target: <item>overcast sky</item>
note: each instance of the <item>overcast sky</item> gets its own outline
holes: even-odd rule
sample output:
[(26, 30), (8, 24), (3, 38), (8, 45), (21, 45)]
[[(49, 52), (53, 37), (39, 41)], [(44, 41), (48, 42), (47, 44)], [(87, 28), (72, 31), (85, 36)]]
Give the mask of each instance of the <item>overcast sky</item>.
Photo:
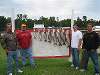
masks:
[(11, 11), (13, 10), (11, 10), (13, 7), (15, 14), (15, 15), (19, 13), (23, 13), (28, 14), (29, 17), (32, 18), (38, 18), (39, 16), (43, 16), (47, 17), (52, 16), (58, 17), (57, 16), (61, 18), (62, 19), (66, 18), (70, 18), (71, 16), (71, 12), (73, 8), (74, 12), (74, 17), (75, 19), (78, 15), (79, 16), (81, 17), (85, 15), (89, 17), (89, 18), (100, 19), (100, 0), (0, 0), (0, 15), (9, 16), (13, 15), (12, 14)]

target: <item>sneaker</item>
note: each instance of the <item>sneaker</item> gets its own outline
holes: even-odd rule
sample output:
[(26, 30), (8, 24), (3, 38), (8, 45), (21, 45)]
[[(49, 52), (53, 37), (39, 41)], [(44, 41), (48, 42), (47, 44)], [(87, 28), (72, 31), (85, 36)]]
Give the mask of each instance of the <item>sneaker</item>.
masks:
[(73, 63), (71, 66), (72, 67), (74, 67)]
[(80, 69), (80, 73), (81, 72), (87, 71), (84, 69)]
[(78, 67), (74, 68), (77, 70), (80, 68)]
[(7, 74), (10, 75), (12, 75), (12, 73)]
[(34, 69), (36, 66), (37, 65), (33, 64), (30, 66)]
[(95, 73), (95, 75), (100, 75), (99, 73)]
[(20, 73), (24, 72), (22, 70), (18, 69), (18, 72)]

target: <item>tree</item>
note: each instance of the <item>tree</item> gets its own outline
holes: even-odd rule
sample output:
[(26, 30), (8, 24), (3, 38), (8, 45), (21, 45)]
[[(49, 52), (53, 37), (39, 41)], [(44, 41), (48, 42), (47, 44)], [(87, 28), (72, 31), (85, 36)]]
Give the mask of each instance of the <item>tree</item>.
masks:
[(21, 20), (19, 19), (15, 19), (15, 27), (16, 29), (20, 29), (21, 27)]
[(79, 18), (81, 17), (77, 17), (77, 20), (75, 24), (81, 28), (85, 28), (83, 26), (83, 23), (81, 19)]
[(49, 20), (49, 26), (52, 27), (54, 26), (55, 28), (56, 24), (55, 26), (56, 22), (55, 17), (50, 17)]
[(2, 16), (0, 16), (0, 31), (4, 31), (5, 27), (6, 27), (7, 21), (6, 17)]
[(83, 16), (83, 24), (82, 28), (86, 28), (87, 24), (87, 16)]
[(48, 27), (49, 23), (49, 19), (42, 16), (41, 15), (40, 20), (42, 20), (42, 25), (43, 23), (45, 27)]
[(87, 22), (85, 21), (87, 21), (87, 16), (83, 16), (83, 21)]
[(27, 19), (27, 23), (26, 23), (29, 29), (33, 29), (34, 25), (34, 20), (31, 19)]

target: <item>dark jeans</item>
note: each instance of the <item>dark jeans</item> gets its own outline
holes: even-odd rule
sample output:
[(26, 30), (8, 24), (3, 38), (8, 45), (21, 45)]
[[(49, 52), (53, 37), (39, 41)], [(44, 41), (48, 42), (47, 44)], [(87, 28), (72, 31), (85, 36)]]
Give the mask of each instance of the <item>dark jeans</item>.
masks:
[(86, 71), (87, 70), (89, 58), (90, 57), (94, 65), (95, 71), (95, 73), (99, 73), (99, 68), (98, 59), (98, 55), (96, 50), (93, 50), (89, 51), (85, 50), (84, 53), (84, 62), (83, 67)]
[(72, 62), (75, 67), (79, 67), (79, 52), (77, 48), (72, 48)]
[(32, 65), (35, 65), (35, 62), (33, 57), (32, 56), (32, 49), (30, 48), (26, 48), (28, 49), (20, 49), (20, 51), (22, 58), (22, 62), (24, 66), (26, 63), (26, 57), (28, 57), (30, 61), (31, 66)]
[(13, 60), (16, 64), (17, 71), (19, 69), (19, 65), (18, 60), (17, 51), (8, 51), (7, 60), (7, 72), (8, 74), (13, 72), (13, 65), (14, 67)]

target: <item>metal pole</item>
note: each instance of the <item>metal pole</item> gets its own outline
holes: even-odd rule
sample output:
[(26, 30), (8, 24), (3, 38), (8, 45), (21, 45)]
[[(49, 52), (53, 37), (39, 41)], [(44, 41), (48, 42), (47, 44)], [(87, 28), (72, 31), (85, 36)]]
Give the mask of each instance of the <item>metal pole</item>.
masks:
[(11, 16), (12, 28), (12, 32), (16, 31), (15, 30), (15, 13), (14, 8), (11, 8)]
[(74, 10), (72, 9), (71, 21), (71, 30), (73, 30), (74, 20)]
[[(73, 25), (74, 25), (74, 10), (72, 10), (72, 15), (71, 15), (71, 33), (73, 31)], [(72, 53), (71, 56), (69, 57), (69, 61), (72, 62)], [(70, 40), (70, 43), (71, 43), (71, 40)], [(72, 34), (71, 35), (72, 36)], [(70, 39), (72, 39), (70, 38)]]

